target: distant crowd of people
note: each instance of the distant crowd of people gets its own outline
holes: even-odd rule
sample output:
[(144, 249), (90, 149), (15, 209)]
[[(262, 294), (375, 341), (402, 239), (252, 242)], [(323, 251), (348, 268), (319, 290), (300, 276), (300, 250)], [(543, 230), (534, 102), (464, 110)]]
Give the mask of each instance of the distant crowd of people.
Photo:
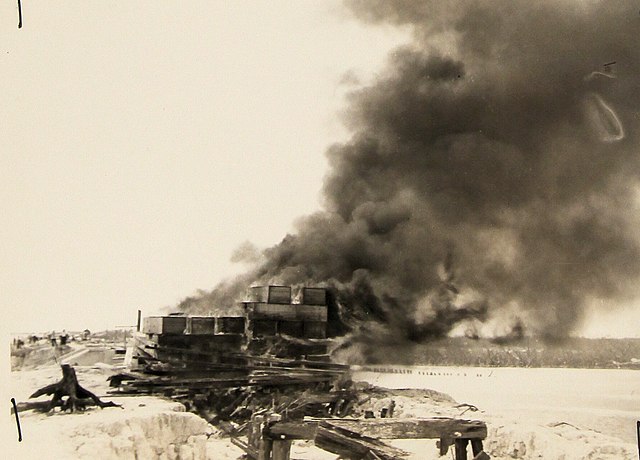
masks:
[[(58, 336), (60, 342), (60, 346), (62, 346), (66, 345), (69, 338), (69, 335), (65, 332), (67, 331), (63, 329), (62, 333)], [(58, 345), (57, 341), (56, 332), (52, 331), (50, 335), (49, 333), (49, 338), (51, 342), (51, 346), (55, 347)]]
[(22, 349), (25, 345), (25, 340), (31, 345), (36, 345), (42, 340), (48, 340), (52, 347), (63, 346), (67, 345), (69, 341), (78, 340), (88, 340), (91, 334), (91, 332), (86, 328), (79, 337), (77, 337), (70, 335), (64, 330), (59, 334), (54, 331), (42, 337), (35, 335), (29, 335), (24, 341), (23, 338), (13, 338), (13, 347), (16, 349)]

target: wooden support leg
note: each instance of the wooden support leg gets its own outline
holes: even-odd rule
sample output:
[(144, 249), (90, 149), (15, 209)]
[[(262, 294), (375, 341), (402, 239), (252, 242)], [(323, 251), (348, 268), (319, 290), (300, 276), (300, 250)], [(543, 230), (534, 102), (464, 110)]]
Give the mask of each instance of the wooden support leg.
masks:
[(452, 440), (448, 438), (440, 438), (440, 439), (436, 444), (439, 449), (440, 456), (443, 456), (447, 454), (449, 447), (453, 444), (453, 440)]
[(456, 439), (454, 443), (455, 445), (455, 460), (467, 460), (467, 451), (468, 439)]
[(271, 454), (272, 452), (273, 442), (269, 437), (263, 436), (260, 441), (259, 444), (258, 456), (258, 460), (272, 460)]
[(471, 442), (472, 452), (474, 456), (476, 456), (481, 452), (483, 451), (483, 447), (482, 440), (478, 439), (472, 439)]
[(290, 450), (292, 441), (288, 440), (274, 440), (273, 443), (272, 452), (273, 460), (290, 460)]

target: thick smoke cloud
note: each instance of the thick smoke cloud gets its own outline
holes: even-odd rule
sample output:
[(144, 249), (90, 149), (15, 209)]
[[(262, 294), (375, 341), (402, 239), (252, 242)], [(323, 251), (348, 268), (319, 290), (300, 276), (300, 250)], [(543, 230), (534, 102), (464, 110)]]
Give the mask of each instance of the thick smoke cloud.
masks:
[(321, 284), (332, 287), (332, 313), (337, 334), (359, 322), (373, 319), (392, 336), (417, 341), (445, 335), (460, 323), (475, 324), (509, 318), (517, 331), (562, 338), (580, 322), (586, 305), (596, 299), (620, 302), (635, 297), (640, 265), (635, 213), (640, 156), (637, 130), (640, 110), (640, 66), (638, 5), (633, 2), (531, 2), (514, 0), (449, 2), (353, 0), (346, 5), (362, 21), (413, 27), (415, 41), (391, 52), (386, 70), (371, 84), (350, 94), (346, 120), (353, 134), (348, 142), (328, 148), (330, 168), (324, 184), (325, 207), (321, 212), (299, 219), (296, 232), (264, 252), (262, 261), (240, 279), (226, 283), (199, 299), (187, 299), (181, 307), (207, 306), (239, 296), (249, 282), (297, 284)]

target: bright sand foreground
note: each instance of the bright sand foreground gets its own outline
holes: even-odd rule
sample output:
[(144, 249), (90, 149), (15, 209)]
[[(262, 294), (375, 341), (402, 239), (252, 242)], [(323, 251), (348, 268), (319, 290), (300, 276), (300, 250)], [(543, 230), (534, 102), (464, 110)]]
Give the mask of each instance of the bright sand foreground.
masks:
[[(495, 459), (638, 459), (638, 449), (635, 439), (635, 420), (640, 418), (640, 371), (610, 370), (411, 367), (385, 367), (383, 372), (358, 371), (354, 377), (382, 386), (393, 388), (428, 388), (452, 395), (457, 403), (446, 397), (396, 398), (396, 416), (452, 416), (484, 420), (490, 428), (484, 449)], [(88, 354), (78, 350), (69, 362), (75, 364), (80, 383), (105, 399), (121, 404), (123, 408), (88, 409), (85, 413), (44, 415), (28, 411), (20, 414), (23, 441), (18, 444), (15, 418), (7, 416), (4, 434), (10, 436), (4, 444), (10, 449), (8, 458), (71, 459), (156, 459), (237, 459), (243, 452), (223, 438), (216, 429), (194, 414), (186, 413), (180, 404), (154, 397), (107, 397), (107, 377), (118, 370), (112, 363), (91, 362), (109, 355), (97, 353)], [(34, 390), (60, 379), (60, 367), (50, 360), (10, 373), (9, 392), (18, 401), (25, 401)], [(391, 443), (414, 454), (411, 459), (439, 459), (434, 440), (399, 440)], [(335, 455), (317, 449), (309, 442), (298, 442), (292, 451), (292, 459), (336, 459)], [(458, 402), (476, 405), (478, 412), (455, 406)]]

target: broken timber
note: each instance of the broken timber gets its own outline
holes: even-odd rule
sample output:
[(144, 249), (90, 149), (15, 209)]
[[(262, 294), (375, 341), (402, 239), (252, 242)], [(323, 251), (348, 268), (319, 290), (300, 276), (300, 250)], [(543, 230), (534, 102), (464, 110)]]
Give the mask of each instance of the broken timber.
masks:
[(246, 446), (247, 455), (259, 460), (288, 460), (291, 441), (297, 439), (306, 439), (313, 440), (317, 447), (350, 459), (382, 459), (386, 460), (407, 458), (407, 453), (384, 443), (379, 439), (439, 439), (440, 452), (443, 456), (451, 445), (455, 445), (455, 460), (467, 460), (467, 445), (471, 444), (474, 458), (483, 459), (489, 458), (483, 451), (482, 441), (487, 437), (487, 428), (485, 422), (455, 419), (442, 417), (401, 419), (318, 419), (299, 421), (283, 421), (263, 416), (256, 416), (253, 421), (253, 427), (247, 444), (240, 441), (235, 445)]

